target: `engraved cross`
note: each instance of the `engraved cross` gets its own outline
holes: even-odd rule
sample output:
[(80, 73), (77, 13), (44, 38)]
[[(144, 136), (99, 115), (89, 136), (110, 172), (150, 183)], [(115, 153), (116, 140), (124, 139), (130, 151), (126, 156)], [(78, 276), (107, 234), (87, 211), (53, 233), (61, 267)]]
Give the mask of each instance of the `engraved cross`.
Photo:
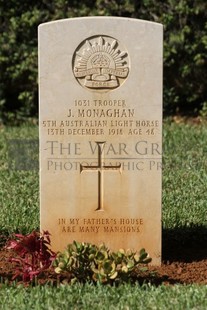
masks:
[(119, 170), (120, 172), (121, 164), (114, 166), (108, 166), (103, 164), (103, 158), (104, 146), (105, 142), (96, 142), (98, 149), (98, 165), (92, 166), (85, 166), (81, 164), (80, 167), (80, 173), (84, 171), (84, 170), (91, 171), (97, 171), (98, 173), (98, 206), (96, 210), (97, 211), (104, 211), (103, 195), (104, 191), (104, 184), (103, 175), (104, 171), (111, 170)]

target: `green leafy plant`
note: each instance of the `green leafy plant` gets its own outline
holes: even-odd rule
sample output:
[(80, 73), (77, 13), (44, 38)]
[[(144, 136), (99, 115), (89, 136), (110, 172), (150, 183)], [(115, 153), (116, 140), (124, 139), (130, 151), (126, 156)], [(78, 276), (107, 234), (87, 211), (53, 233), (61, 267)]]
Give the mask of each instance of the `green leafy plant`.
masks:
[(200, 113), (200, 115), (203, 119), (207, 119), (207, 102), (204, 102), (202, 109), (201, 108), (199, 115)]
[(43, 270), (48, 269), (51, 265), (56, 256), (56, 254), (47, 247), (50, 245), (50, 235), (48, 231), (43, 231), (42, 234), (38, 232), (34, 231), (27, 235), (15, 234), (15, 239), (10, 240), (6, 246), (6, 248), (13, 251), (13, 255), (9, 259), (10, 262), (14, 263), (15, 272), (13, 278), (13, 280), (19, 276), (21, 277), (24, 282), (31, 281), (40, 274)]
[(71, 274), (73, 282), (78, 281), (82, 282), (89, 281), (99, 282), (104, 283), (108, 283), (114, 280), (122, 282), (128, 280), (135, 269), (142, 264), (148, 264), (151, 260), (148, 255), (143, 248), (139, 253), (139, 254), (130, 250), (126, 251), (122, 249), (116, 252), (111, 252), (103, 243), (99, 246), (94, 245), (89, 243), (80, 243), (75, 241), (71, 244), (69, 244), (64, 252), (58, 254), (54, 262), (55, 270), (56, 273), (63, 273), (67, 272)]

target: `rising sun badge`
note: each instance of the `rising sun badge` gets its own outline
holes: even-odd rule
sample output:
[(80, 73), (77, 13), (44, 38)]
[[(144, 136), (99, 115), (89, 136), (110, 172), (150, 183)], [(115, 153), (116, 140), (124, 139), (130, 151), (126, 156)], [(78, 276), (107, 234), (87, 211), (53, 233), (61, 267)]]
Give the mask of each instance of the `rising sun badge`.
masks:
[(127, 77), (129, 72), (129, 59), (127, 51), (121, 45), (118, 40), (108, 36), (96, 36), (87, 39), (82, 42), (78, 47), (75, 52), (73, 56), (73, 71), (74, 75), (80, 84), (84, 87), (93, 90), (111, 90), (116, 88), (120, 86), (124, 81)]

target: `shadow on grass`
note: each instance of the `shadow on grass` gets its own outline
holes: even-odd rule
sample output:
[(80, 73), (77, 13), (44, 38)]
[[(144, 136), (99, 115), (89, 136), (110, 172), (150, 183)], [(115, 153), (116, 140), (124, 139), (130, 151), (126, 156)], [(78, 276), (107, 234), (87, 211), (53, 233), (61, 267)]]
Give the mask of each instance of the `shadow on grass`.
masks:
[[(163, 229), (163, 242), (162, 247), (163, 251), (162, 260), (163, 264), (159, 267), (149, 266), (149, 269), (145, 271), (137, 270), (131, 276), (130, 283), (138, 283), (142, 285), (149, 283), (156, 286), (163, 284), (169, 285), (189, 283), (204, 283), (204, 278), (206, 269), (207, 249), (207, 227), (202, 226), (188, 228), (184, 227), (172, 229)], [(3, 248), (4, 245), (10, 236), (6, 231), (0, 231), (0, 287), (2, 283), (12, 283), (13, 267), (8, 260), (10, 253)], [(43, 273), (41, 277), (37, 279), (37, 284), (42, 284), (58, 285), (61, 283), (70, 282), (71, 275), (67, 276), (63, 275), (57, 275), (54, 271), (48, 270)], [(183, 263), (191, 263), (187, 266), (183, 266)], [(22, 283), (22, 282), (17, 279), (17, 283)]]
[[(162, 229), (162, 261), (171, 263), (176, 261), (181, 262), (190, 263), (196, 261), (201, 261), (207, 258), (207, 226), (197, 226), (193, 227), (184, 227), (169, 229)], [(2, 248), (11, 236), (10, 232), (5, 231), (0, 231), (0, 248)]]
[(176, 262), (175, 261), (188, 263), (196, 261), (200, 261), (207, 258), (207, 226), (198, 226), (194, 227), (188, 227), (190, 228), (185, 227), (170, 229), (163, 229), (162, 236), (162, 260), (170, 262)]

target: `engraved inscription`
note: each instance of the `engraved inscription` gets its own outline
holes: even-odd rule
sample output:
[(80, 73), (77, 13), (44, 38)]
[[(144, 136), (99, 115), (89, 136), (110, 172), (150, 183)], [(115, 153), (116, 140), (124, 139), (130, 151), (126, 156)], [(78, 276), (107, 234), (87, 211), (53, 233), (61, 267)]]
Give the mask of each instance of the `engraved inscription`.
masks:
[(96, 210), (97, 211), (104, 211), (103, 196), (103, 172), (106, 170), (119, 170), (120, 172), (121, 164), (115, 165), (117, 166), (112, 166), (104, 165), (103, 162), (102, 155), (104, 150), (104, 146), (105, 142), (96, 142), (96, 143), (98, 147), (98, 165), (94, 166), (85, 166), (81, 164), (80, 167), (80, 172), (85, 171), (83, 170), (93, 171), (95, 171), (94, 170), (98, 172), (98, 206)]
[(73, 71), (74, 75), (78, 81), (82, 86), (92, 90), (109, 90), (114, 89), (120, 86), (127, 77), (129, 72), (129, 63), (128, 54), (124, 47), (120, 43), (117, 39), (107, 36), (101, 35), (88, 38), (79, 45), (74, 54), (73, 59)]
[(87, 99), (82, 98), (80, 99), (75, 99), (72, 105), (64, 112), (64, 116), (60, 119), (50, 119), (42, 121), (42, 125), (47, 131), (47, 136), (107, 136), (105, 135), (114, 136), (130, 136), (144, 137), (148, 136), (155, 137), (159, 134), (161, 127), (160, 121), (156, 119), (138, 119), (138, 110), (134, 108), (130, 108), (129, 104), (127, 100), (118, 98), (109, 100)]
[(58, 225), (62, 233), (87, 233), (100, 234), (107, 233), (107, 235), (117, 233), (126, 233), (124, 234), (133, 233), (142, 233), (144, 224), (143, 218), (81, 218), (83, 219), (77, 218), (58, 218)]

